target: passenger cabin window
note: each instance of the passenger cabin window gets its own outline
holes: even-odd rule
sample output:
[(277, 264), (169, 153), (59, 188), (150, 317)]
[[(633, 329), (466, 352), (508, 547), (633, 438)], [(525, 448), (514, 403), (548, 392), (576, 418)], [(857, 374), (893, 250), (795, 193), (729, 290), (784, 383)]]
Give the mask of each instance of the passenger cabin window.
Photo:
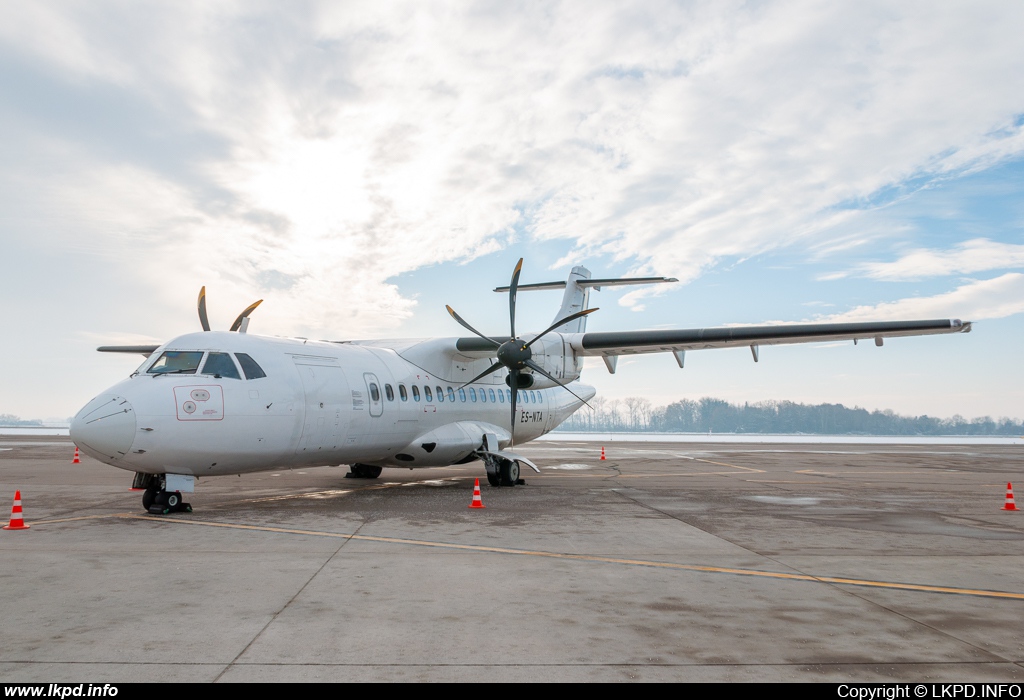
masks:
[(479, 392), (479, 397), (481, 402), (486, 402), (487, 400), (486, 394), (484, 389), (480, 389)]
[(266, 377), (266, 374), (259, 365), (248, 354), (242, 353), (236, 353), (236, 357), (247, 380), (252, 380)]
[(208, 375), (212, 375), (218, 378), (223, 378), (242, 379), (233, 361), (228, 353), (222, 353), (210, 352), (203, 366), (202, 374)]
[(455, 394), (453, 389), (450, 385), (447, 389), (448, 399), (451, 403), (455, 401)]
[(469, 394), (471, 402), (477, 402), (477, 398), (475, 389), (471, 387), (469, 390)]
[(148, 374), (166, 374), (170, 373), (189, 374), (195, 374), (204, 352), (184, 351), (165, 351), (147, 371)]
[(497, 393), (498, 401), (500, 403), (504, 403), (505, 398), (503, 392), (499, 389)]
[(436, 388), (436, 395), (439, 402), (443, 402), (444, 400), (444, 393), (442, 387), (438, 386)]
[(426, 401), (432, 401), (433, 399), (431, 389), (429, 386), (425, 386), (424, 389), (425, 397)]
[(394, 392), (392, 386), (389, 384), (385, 384), (385, 394), (388, 401), (394, 401)]
[(377, 384), (372, 382), (369, 385), (370, 393), (372, 401), (376, 402), (380, 402), (381, 395)]
[(420, 401), (420, 392), (418, 386), (412, 384), (411, 388), (412, 390), (412, 394), (414, 401)]
[(459, 397), (460, 402), (466, 402), (466, 393), (464, 388), (460, 388), (458, 391)]
[(398, 385), (400, 398), (403, 402), (408, 400), (408, 396), (406, 388), (403, 383)]
[(496, 401), (494, 389), (489, 389), (488, 391), (490, 399), (492, 403)]

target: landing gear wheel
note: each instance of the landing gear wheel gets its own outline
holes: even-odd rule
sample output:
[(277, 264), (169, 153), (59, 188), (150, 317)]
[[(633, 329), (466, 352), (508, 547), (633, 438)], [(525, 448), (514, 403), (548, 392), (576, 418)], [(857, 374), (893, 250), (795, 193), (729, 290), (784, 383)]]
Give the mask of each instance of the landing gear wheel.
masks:
[(499, 474), (488, 471), (487, 474), (487, 480), (490, 486), (497, 487), (501, 485), (501, 482)]
[(352, 464), (350, 467), (350, 471), (345, 476), (345, 478), (361, 478), (374, 479), (379, 477), (382, 471), (382, 467), (362, 464)]
[(499, 468), (500, 482), (500, 486), (515, 486), (519, 480), (520, 474), (520, 470), (518, 462), (513, 460), (503, 460)]
[(150, 487), (143, 492), (142, 503), (145, 510), (149, 510), (156, 500), (158, 490), (154, 487)]
[(175, 512), (192, 512), (191, 505), (182, 501), (182, 495), (179, 491), (171, 492), (154, 490), (151, 497), (148, 489), (144, 495), (143, 502), (148, 512), (152, 514), (167, 514)]

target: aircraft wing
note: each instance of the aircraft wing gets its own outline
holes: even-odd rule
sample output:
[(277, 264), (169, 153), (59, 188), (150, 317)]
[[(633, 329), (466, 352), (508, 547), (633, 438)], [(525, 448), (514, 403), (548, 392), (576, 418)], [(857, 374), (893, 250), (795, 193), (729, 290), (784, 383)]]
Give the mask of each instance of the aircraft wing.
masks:
[(957, 319), (820, 324), (800, 324), (721, 327), (717, 328), (583, 333), (566, 336), (574, 350), (583, 356), (610, 356), (665, 352), (679, 353), (691, 350), (750, 346), (756, 355), (757, 346), (847, 340), (874, 339), (877, 345), (882, 345), (882, 338), (967, 332), (971, 331), (971, 322), (963, 322)]

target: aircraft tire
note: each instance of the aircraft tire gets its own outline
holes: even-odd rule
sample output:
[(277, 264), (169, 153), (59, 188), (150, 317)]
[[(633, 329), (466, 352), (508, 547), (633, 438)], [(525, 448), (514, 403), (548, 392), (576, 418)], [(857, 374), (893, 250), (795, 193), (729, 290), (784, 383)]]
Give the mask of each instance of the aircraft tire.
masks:
[(499, 474), (490, 472), (487, 472), (487, 479), (490, 486), (495, 487), (499, 487), (501, 484), (501, 480)]
[(375, 479), (379, 477), (382, 471), (382, 467), (376, 466), (362, 465), (363, 473), (363, 478)]
[(519, 480), (520, 470), (518, 462), (513, 460), (503, 460), (499, 470), (500, 482), (500, 486), (515, 486)]
[(170, 509), (174, 509), (180, 504), (181, 500), (180, 494), (179, 495), (177, 492), (168, 494), (166, 500), (166, 504)]
[(143, 494), (142, 500), (143, 508), (148, 511), (155, 502), (156, 501), (157, 491), (155, 488), (147, 488)]

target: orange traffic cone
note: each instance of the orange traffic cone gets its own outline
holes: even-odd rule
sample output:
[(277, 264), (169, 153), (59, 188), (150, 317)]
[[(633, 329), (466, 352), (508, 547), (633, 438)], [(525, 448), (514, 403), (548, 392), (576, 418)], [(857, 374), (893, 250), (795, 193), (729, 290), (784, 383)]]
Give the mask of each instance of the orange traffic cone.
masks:
[(602, 445), (601, 449), (601, 453), (600, 460), (606, 460), (605, 451), (605, 449)]
[(76, 444), (73, 461), (72, 463), (75, 464), (81, 463), (79, 455), (79, 449)]
[(21, 499), (20, 490), (16, 490), (15, 499), (12, 509), (12, 513), (9, 525), (3, 527), (4, 530), (20, 530), (29, 529), (29, 526), (24, 524)]
[(1013, 511), (1017, 510), (1015, 504), (1014, 497), (1012, 489), (1012, 483), (1008, 483), (1005, 503), (1002, 510)]
[(475, 479), (473, 499), (469, 508), (474, 509), (480, 509), (485, 507), (482, 503), (479, 482), (479, 478)]

